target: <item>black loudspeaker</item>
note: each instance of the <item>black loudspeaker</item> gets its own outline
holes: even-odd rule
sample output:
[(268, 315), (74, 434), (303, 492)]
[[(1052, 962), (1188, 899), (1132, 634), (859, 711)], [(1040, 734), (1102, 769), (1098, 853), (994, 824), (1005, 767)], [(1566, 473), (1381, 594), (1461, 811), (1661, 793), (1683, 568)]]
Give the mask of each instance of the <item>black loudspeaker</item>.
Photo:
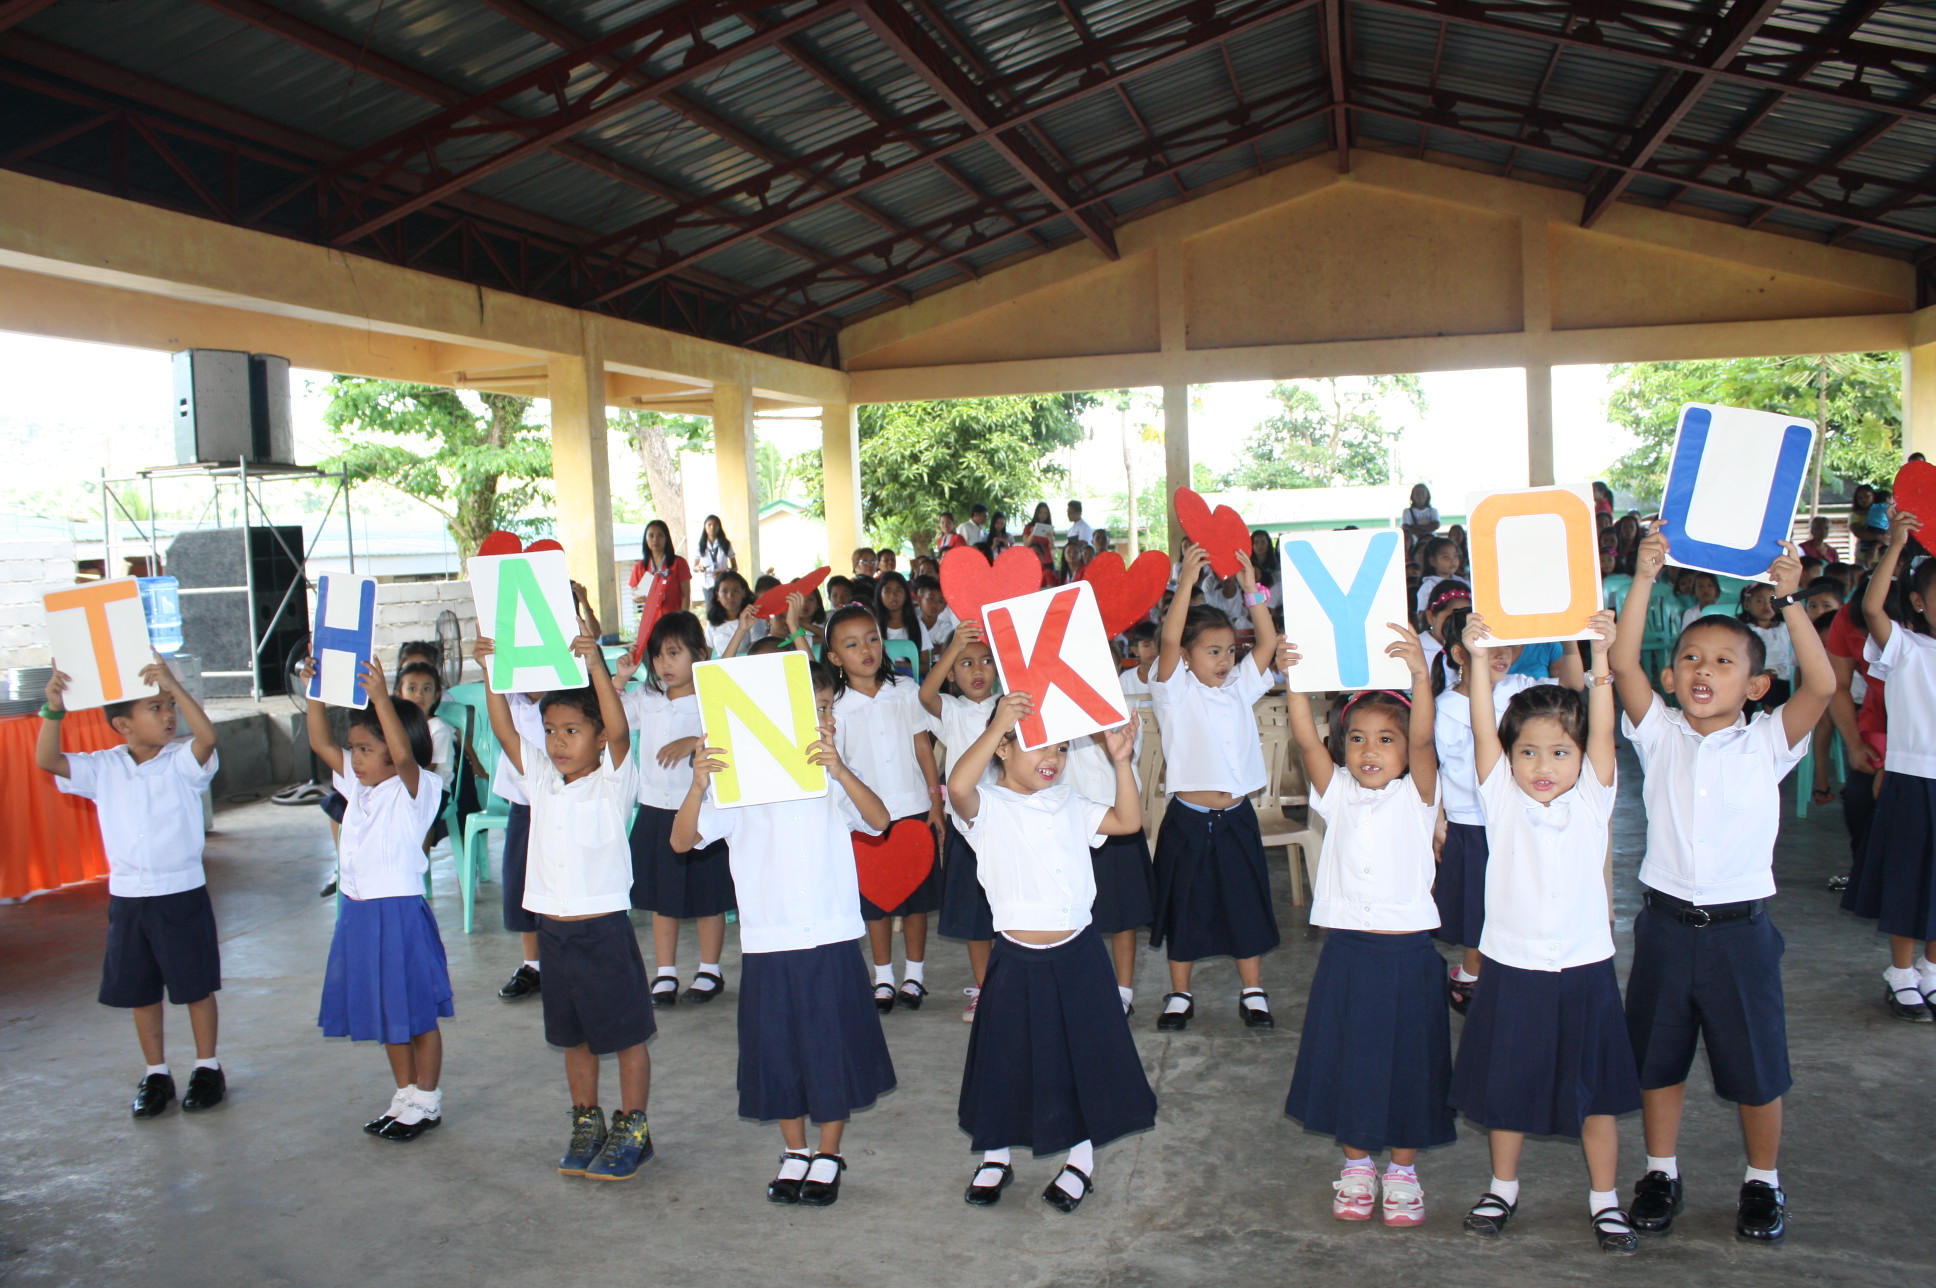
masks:
[(283, 694), (289, 660), (306, 648), (310, 632), (307, 591), (301, 560), (305, 539), (301, 526), (256, 527), (248, 529), (247, 561), (253, 566), (255, 589), (253, 604), (248, 597), (242, 531), (234, 528), (190, 531), (178, 535), (168, 548), (165, 569), (180, 584), (183, 649), (200, 657), (207, 693), (221, 698), (251, 695), (249, 613), (253, 613), (257, 635), (263, 642), (257, 672), (263, 694)]
[(178, 464), (208, 462), (293, 463), (288, 360), (271, 355), (196, 348), (174, 354), (176, 454)]

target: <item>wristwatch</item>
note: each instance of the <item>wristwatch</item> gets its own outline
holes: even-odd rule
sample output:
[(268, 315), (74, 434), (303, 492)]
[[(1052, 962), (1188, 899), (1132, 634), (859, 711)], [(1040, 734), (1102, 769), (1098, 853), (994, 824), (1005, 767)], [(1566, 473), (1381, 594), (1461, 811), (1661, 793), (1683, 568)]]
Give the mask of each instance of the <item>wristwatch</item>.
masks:
[(1805, 603), (1806, 596), (1798, 592), (1783, 596), (1775, 597), (1771, 602), (1777, 613), (1789, 606)]

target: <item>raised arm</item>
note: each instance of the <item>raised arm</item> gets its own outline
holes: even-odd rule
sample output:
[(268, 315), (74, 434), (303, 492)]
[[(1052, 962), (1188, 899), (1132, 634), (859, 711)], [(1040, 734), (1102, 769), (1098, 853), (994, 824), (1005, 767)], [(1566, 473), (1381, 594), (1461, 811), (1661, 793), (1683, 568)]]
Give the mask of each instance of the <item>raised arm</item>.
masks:
[(1386, 654), (1404, 660), (1411, 676), (1413, 696), (1409, 722), (1409, 773), (1422, 800), (1429, 804), (1437, 801), (1436, 788), (1437, 763), (1435, 739), (1435, 707), (1421, 642), (1417, 632), (1400, 623), (1388, 623), (1400, 638), (1386, 647)]
[(359, 681), (367, 696), (371, 708), (376, 714), (385, 739), (385, 744), (398, 777), (413, 800), (418, 797), (423, 776), (388, 690), (381, 664), (374, 656), (360, 665)]
[(1886, 612), (1888, 597), (1893, 586), (1900, 558), (1910, 535), (1922, 525), (1917, 515), (1892, 508), (1888, 543), (1871, 575), (1861, 606), (1868, 632), (1879, 650), (1887, 646), (1895, 625)]
[(215, 728), (205, 711), (157, 653), (153, 662), (143, 669), (142, 679), (174, 697), (177, 710), (185, 721), (191, 733), (190, 749), (199, 764), (206, 765), (216, 748), (217, 736)]
[(67, 760), (60, 748), (62, 727), (65, 712), (64, 692), (71, 678), (56, 668), (45, 689), (44, 699), (47, 710), (63, 714), (51, 719), (43, 716), (36, 740), (36, 765), (44, 771), (63, 778), (71, 776)]
[(809, 615), (804, 594), (792, 591), (787, 597), (787, 607), (785, 622), (788, 629), (788, 637), (792, 647), (812, 658), (809, 624)]
[(1163, 621), (1155, 678), (1160, 682), (1167, 682), (1173, 675), (1181, 657), (1183, 635), (1189, 611), (1189, 603), (1192, 590), (1197, 584), (1207, 560), (1207, 554), (1199, 544), (1191, 543), (1186, 549), (1176, 584), (1176, 589)]
[(1615, 778), (1617, 755), (1615, 732), (1618, 715), (1607, 655), (1618, 638), (1618, 621), (1612, 612), (1604, 610), (1594, 615), (1590, 623), (1601, 637), (1591, 642), (1592, 667), (1588, 675), (1587, 699), (1588, 707), (1588, 740), (1586, 750), (1588, 765), (1602, 786), (1611, 786)]
[[(1287, 685), (1287, 704), (1293, 740), (1298, 748), (1312, 795), (1321, 796), (1327, 790), (1336, 767), (1331, 759), (1330, 752), (1318, 732), (1308, 694)], [(1302, 659), (1294, 643), (1280, 640), (1277, 652), (1277, 668), (1286, 674)]]
[(1003, 696), (985, 730), (969, 747), (957, 755), (949, 775), (948, 794), (957, 816), (966, 821), (977, 817), (979, 804), (978, 783), (1004, 736), (1033, 710), (1032, 696), (1023, 691)]
[(1617, 635), (1608, 653), (1608, 659), (1619, 704), (1631, 723), (1637, 725), (1646, 717), (1655, 700), (1652, 677), (1648, 676), (1641, 660), (1641, 646), (1646, 630), (1649, 603), (1669, 550), (1664, 525), (1656, 522), (1638, 546), (1633, 580), (1619, 614)]
[(599, 699), (600, 715), (606, 744), (615, 766), (621, 764), (630, 750), (631, 732), (622, 701), (614, 684), (596, 635), (583, 633), (573, 641), (572, 650), (584, 660), (594, 691)]
[[(1780, 615), (1789, 635), (1795, 664), (1795, 680), (1790, 697), (1780, 708), (1787, 743), (1790, 747), (1811, 736), (1836, 693), (1836, 675), (1820, 636), (1807, 613), (1805, 604), (1797, 596), (1784, 606)], [(1795, 597), (1801, 574), (1800, 554), (1793, 542), (1783, 542), (1784, 551), (1770, 567), (1776, 597)], [(1914, 516), (1903, 516), (1912, 524)]]
[(1252, 560), (1248, 552), (1239, 551), (1238, 557), (1240, 562), (1238, 581), (1246, 599), (1255, 634), (1250, 658), (1261, 674), (1267, 674), (1273, 665), (1278, 635), (1274, 622), (1270, 614), (1267, 594), (1261, 602), (1248, 602), (1257, 596), (1259, 586)]
[(981, 641), (978, 623), (969, 621), (961, 623), (923, 679), (919, 691), (921, 704), (928, 714), (938, 719), (942, 713), (941, 690), (955, 662), (968, 643)]
[(1587, 681), (1587, 671), (1583, 665), (1577, 640), (1563, 643), (1561, 655), (1549, 669), (1549, 675), (1553, 682), (1576, 691), (1583, 689)]
[(1480, 784), (1485, 784), (1504, 752), (1498, 729), (1498, 717), (1494, 703), (1494, 679), (1490, 656), (1493, 647), (1488, 629), (1481, 614), (1473, 613), (1467, 619), (1460, 641), (1468, 654), (1468, 666), (1464, 674), (1467, 684), (1476, 778)]
[(473, 648), (473, 657), (487, 678), (485, 689), (487, 711), (492, 732), (500, 747), (500, 754), (509, 760), (513, 770), (520, 774), (524, 772), (521, 740), (514, 723), (506, 696), (493, 690), (488, 682), (494, 645), (491, 638), (478, 636)]
[(746, 642), (754, 624), (758, 620), (756, 607), (749, 603), (741, 611), (737, 619), (735, 630), (718, 660), (739, 656), (742, 647)]
[(1115, 801), (1099, 826), (1099, 833), (1113, 836), (1134, 834), (1142, 829), (1143, 824), (1140, 794), (1134, 775), (1132, 761), (1140, 717), (1133, 712), (1127, 723), (1096, 735), (1111, 758), (1115, 772)]

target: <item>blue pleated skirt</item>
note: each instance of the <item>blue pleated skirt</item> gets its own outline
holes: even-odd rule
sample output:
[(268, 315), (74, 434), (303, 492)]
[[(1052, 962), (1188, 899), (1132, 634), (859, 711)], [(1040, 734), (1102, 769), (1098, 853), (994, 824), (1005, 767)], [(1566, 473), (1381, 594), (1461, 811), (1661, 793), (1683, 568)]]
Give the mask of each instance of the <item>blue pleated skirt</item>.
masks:
[(977, 859), (974, 850), (959, 833), (952, 816), (947, 816), (942, 878), (943, 884), (937, 933), (944, 937), (974, 941), (988, 941), (994, 939), (992, 912), (985, 892), (979, 880)]
[(678, 919), (720, 915), (736, 909), (736, 894), (731, 874), (728, 845), (723, 840), (681, 855), (673, 850), (669, 840), (676, 812), (640, 805), (629, 837), (633, 872), (631, 907)]
[(1486, 871), (1489, 851), (1486, 831), (1484, 826), (1447, 822), (1447, 833), (1435, 874), (1433, 894), (1440, 916), (1440, 926), (1430, 933), (1441, 942), (1474, 949), (1479, 945), (1484, 924)]
[(1511, 968), (1486, 957), (1458, 1047), (1449, 1099), (1452, 1106), (1485, 1128), (1577, 1139), (1586, 1116), (1626, 1114), (1641, 1107), (1641, 1089), (1612, 958), (1555, 972)]
[(1284, 1112), (1307, 1128), (1366, 1151), (1432, 1147), (1456, 1138), (1456, 1119), (1447, 1100), (1452, 1068), (1449, 1012), (1443, 965), (1427, 931), (1388, 935), (1333, 928), (1327, 934), (1313, 978), (1296, 1063)]
[(1280, 941), (1258, 819), (1248, 799), (1219, 811), (1198, 811), (1172, 796), (1160, 828), (1154, 860), (1154, 912), (1151, 947), (1168, 946), (1168, 959), (1186, 963), (1222, 955), (1244, 960), (1274, 949)]
[(1144, 833), (1140, 830), (1127, 835), (1106, 837), (1103, 844), (1090, 850), (1097, 895), (1092, 906), (1092, 925), (1099, 934), (1106, 935), (1149, 927), (1154, 921), (1153, 877), (1150, 853)]
[(1936, 781), (1891, 770), (1885, 776), (1875, 806), (1862, 862), (1856, 865), (1842, 903), (1859, 916), (1876, 920), (1880, 932), (1925, 941), (1936, 938)]
[(844, 1121), (896, 1086), (896, 1077), (857, 940), (792, 951), (743, 954), (738, 1009), (739, 1060), (738, 1065), (739, 1114), (742, 1118), (770, 1121), (808, 1117), (819, 1123)]
[(959, 1102), (959, 1124), (977, 1150), (1029, 1146), (1037, 1156), (1062, 1152), (1087, 1139), (1097, 1146), (1154, 1126), (1156, 1103), (1124, 1014), (1107, 946), (1092, 926), (1062, 944), (1039, 950), (996, 936), (970, 1036)]
[(421, 895), (362, 900), (342, 899), (328, 956), (318, 1022), (326, 1036), (400, 1044), (438, 1027), (438, 1019), (453, 1016), (453, 994), (444, 950), (433, 911)]

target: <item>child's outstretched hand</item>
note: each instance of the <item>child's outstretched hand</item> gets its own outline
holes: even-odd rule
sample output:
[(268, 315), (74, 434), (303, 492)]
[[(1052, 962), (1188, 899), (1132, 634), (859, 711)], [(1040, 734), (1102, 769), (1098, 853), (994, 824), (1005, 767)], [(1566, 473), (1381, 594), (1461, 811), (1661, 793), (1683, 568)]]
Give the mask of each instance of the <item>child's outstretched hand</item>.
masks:
[(1799, 587), (1801, 572), (1800, 556), (1795, 544), (1790, 541), (1782, 541), (1783, 552), (1770, 565), (1769, 574), (1774, 584), (1774, 594), (1778, 597), (1794, 594)]
[(693, 764), (694, 788), (701, 792), (714, 773), (725, 771), (729, 767), (723, 758), (727, 753), (722, 749), (710, 747), (701, 747), (694, 756)]
[(820, 738), (808, 747), (807, 756), (810, 763), (820, 766), (831, 777), (839, 777), (843, 770), (844, 766), (837, 749), (834, 720), (830, 715), (826, 722), (820, 726)]
[(1898, 508), (1892, 505), (1888, 511), (1890, 527), (1890, 546), (1898, 550), (1905, 546), (1910, 536), (1922, 527), (1921, 521), (1916, 514)]
[(1240, 550), (1237, 554), (1239, 565), (1236, 579), (1245, 593), (1254, 594), (1258, 588), (1256, 571), (1249, 551)]
[(614, 668), (614, 680), (617, 688), (624, 689), (642, 666), (641, 660), (633, 658), (629, 651), (620, 657)]
[(1473, 674), (1489, 674), (1489, 659), (1494, 647), (1489, 628), (1481, 615), (1473, 613), (1468, 616), (1460, 642), (1466, 650)]
[(1597, 637), (1593, 642), (1594, 651), (1603, 655), (1610, 650), (1617, 636), (1617, 615), (1611, 609), (1604, 609), (1593, 614), (1589, 619), (1588, 628), (1596, 633)]
[(488, 673), (490, 666), (490, 659), (494, 653), (494, 641), (489, 637), (484, 637), (480, 635), (474, 642), (472, 653), (473, 660)]
[(1665, 534), (1666, 524), (1662, 521), (1656, 521), (1639, 544), (1636, 554), (1635, 576), (1645, 578), (1656, 578), (1663, 568), (1669, 553), (1668, 539)]
[(71, 682), (71, 676), (55, 668), (44, 690), (44, 700), (47, 707), (56, 711), (64, 710), (64, 693)]
[(588, 633), (582, 633), (573, 639), (570, 650), (589, 666), (596, 659), (599, 669), (604, 669), (603, 654), (596, 636)]
[(1280, 640), (1277, 651), (1276, 668), (1279, 672), (1287, 672), (1301, 661), (1301, 654), (1297, 651), (1297, 647), (1294, 643), (1287, 640)]
[(1096, 736), (1100, 739), (1112, 762), (1119, 764), (1127, 762), (1133, 753), (1136, 735), (1140, 722), (1139, 714), (1132, 712), (1128, 721), (1124, 724), (1115, 728), (1102, 731)]
[(1415, 681), (1424, 679), (1428, 673), (1419, 636), (1415, 630), (1398, 623), (1387, 624), (1400, 637), (1386, 646), (1385, 655), (1403, 660)]
[(1203, 569), (1208, 564), (1208, 553), (1201, 545), (1192, 542), (1185, 549), (1177, 584), (1179, 593), (1187, 595), (1190, 589), (1196, 585)]
[(737, 620), (738, 629), (750, 631), (758, 621), (758, 611), (753, 604), (749, 603), (742, 608)]
[[(807, 616), (805, 595), (798, 591), (789, 593), (786, 599), (786, 623), (790, 634), (797, 632), (805, 622)], [(744, 612), (751, 612), (754, 610), (750, 607)], [(746, 620), (743, 612), (742, 621)]]
[(689, 736), (669, 743), (660, 748), (656, 756), (657, 762), (661, 768), (670, 769), (693, 754), (702, 746), (704, 739), (700, 736)]
[(1033, 712), (1033, 700), (1030, 694), (1019, 691), (1005, 695), (998, 704), (992, 723), (1004, 733), (1011, 731), (1025, 718)]
[(144, 684), (151, 685), (165, 693), (176, 694), (183, 692), (179, 683), (172, 671), (157, 653), (152, 662), (142, 668), (140, 677)]
[(359, 685), (373, 704), (388, 700), (389, 696), (382, 665), (374, 655), (359, 665)]

